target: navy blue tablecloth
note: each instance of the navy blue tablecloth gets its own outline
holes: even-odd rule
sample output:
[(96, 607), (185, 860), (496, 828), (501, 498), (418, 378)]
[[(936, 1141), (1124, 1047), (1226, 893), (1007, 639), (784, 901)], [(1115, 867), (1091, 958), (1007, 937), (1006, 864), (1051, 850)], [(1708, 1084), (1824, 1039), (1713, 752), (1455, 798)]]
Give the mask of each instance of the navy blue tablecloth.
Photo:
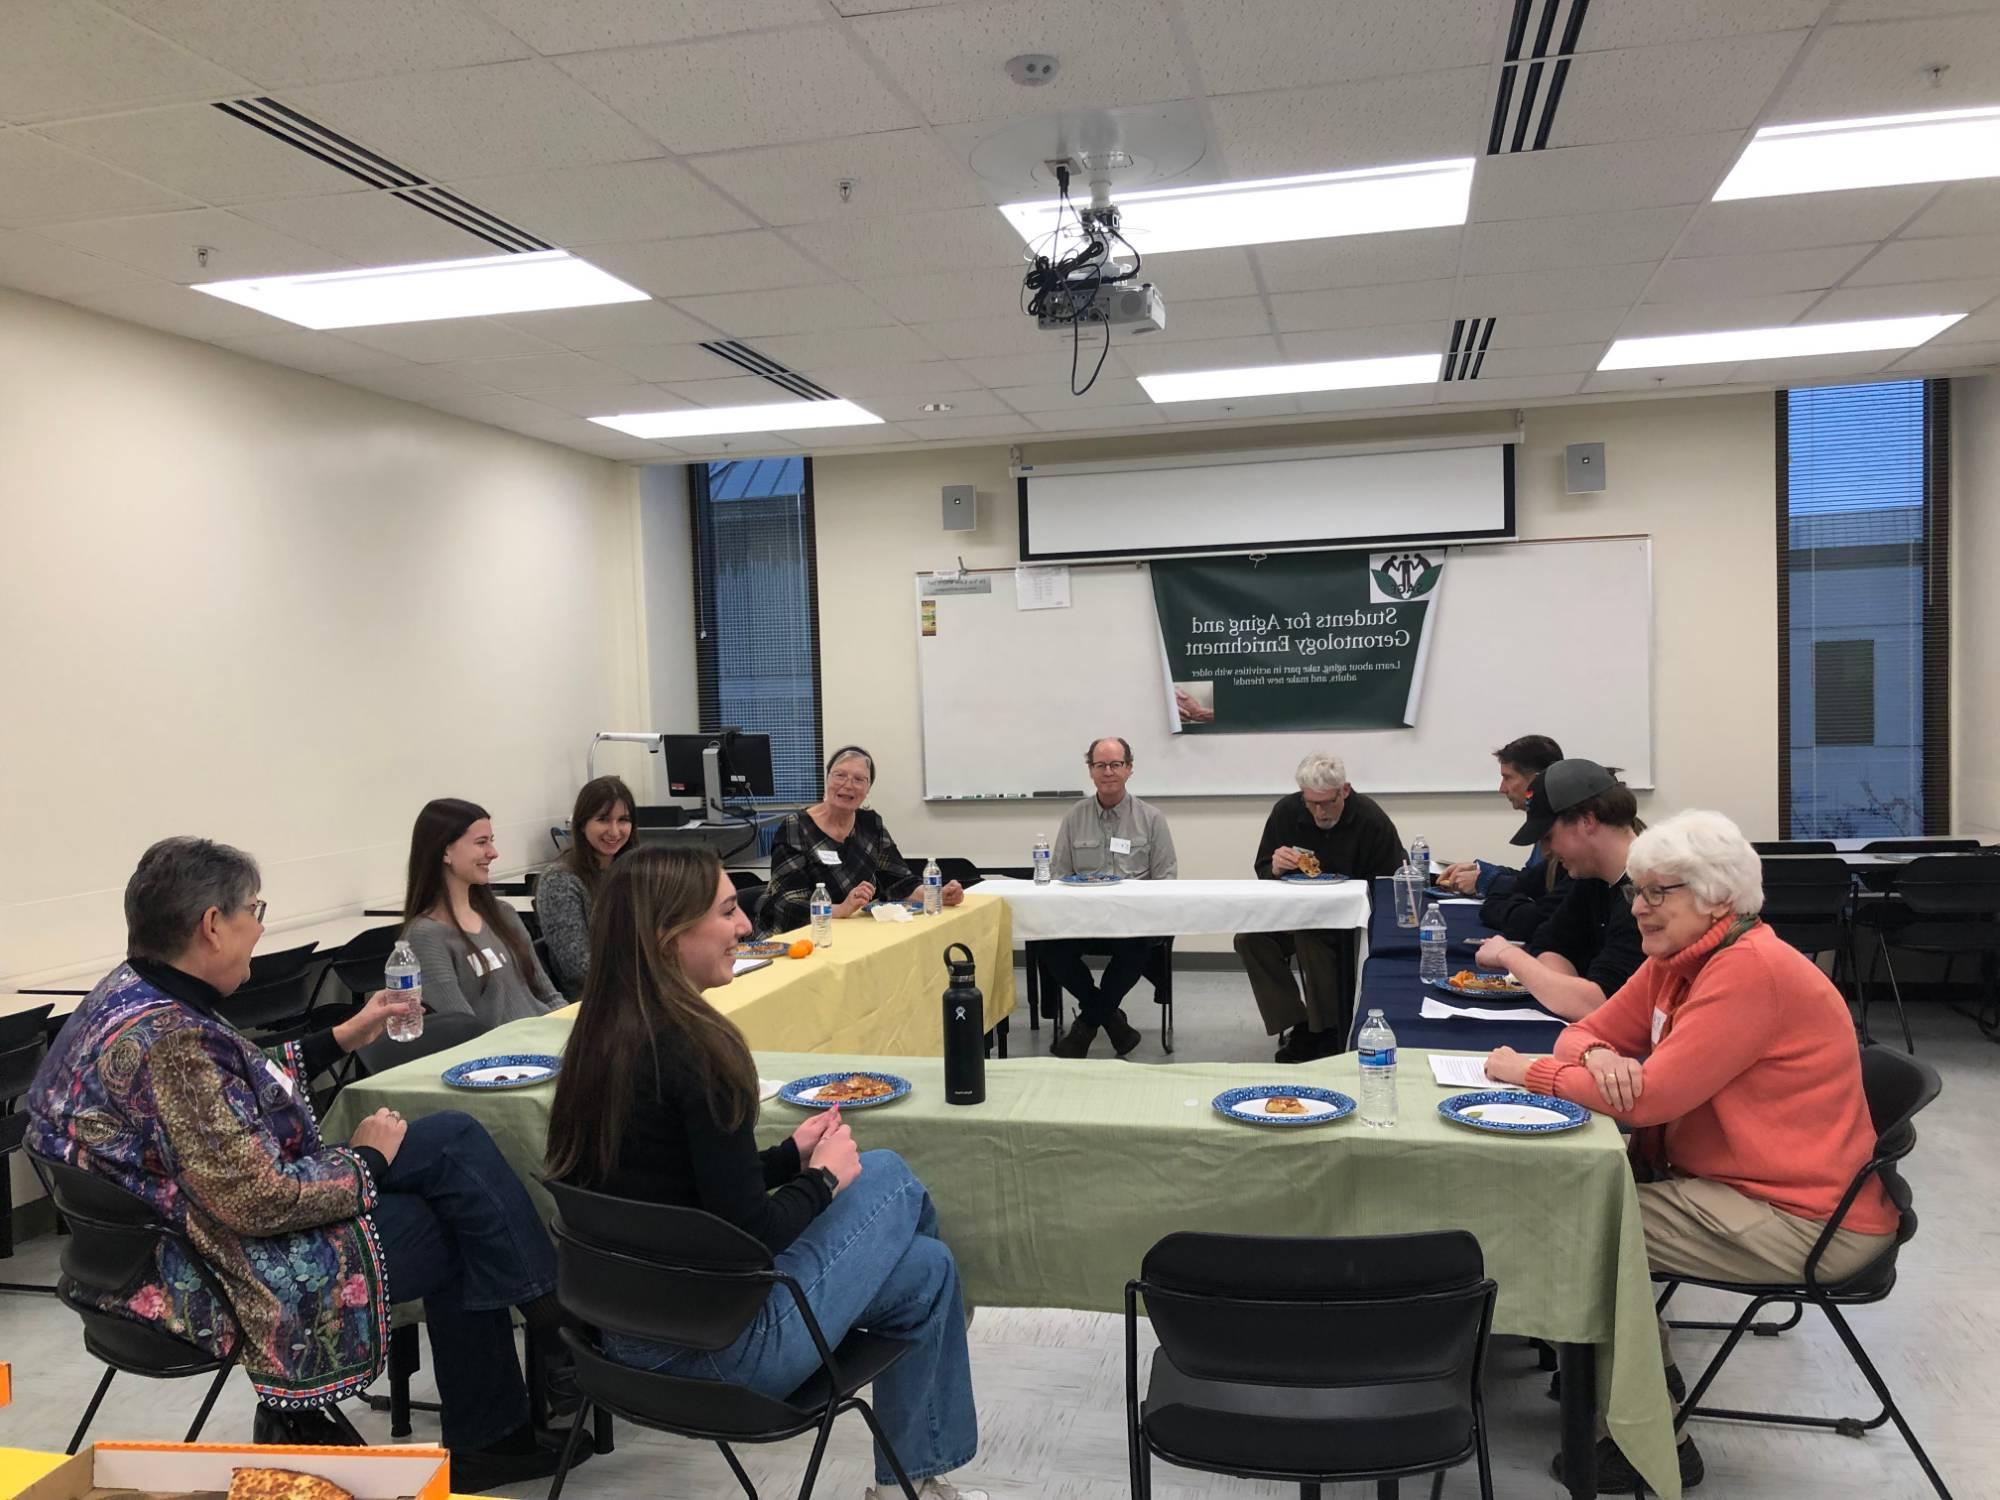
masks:
[[(1543, 1022), (1485, 1022), (1465, 1019), (1425, 1020), (1419, 1012), (1427, 994), (1447, 1003), (1478, 1004), (1426, 990), (1420, 978), (1420, 945), (1418, 932), (1395, 926), (1392, 883), (1385, 877), (1374, 880), (1368, 958), (1363, 967), (1354, 1025), (1356, 1037), (1369, 1009), (1380, 1008), (1400, 1047), (1433, 1050), (1486, 1051), (1505, 1044), (1523, 1052), (1547, 1053), (1565, 1023), (1537, 1006), (1531, 1008), (1548, 1018)], [(1470, 904), (1440, 904), (1451, 940), (1449, 951), (1451, 971), (1471, 966), (1474, 949), (1465, 943), (1491, 934), (1478, 920), (1478, 907)]]

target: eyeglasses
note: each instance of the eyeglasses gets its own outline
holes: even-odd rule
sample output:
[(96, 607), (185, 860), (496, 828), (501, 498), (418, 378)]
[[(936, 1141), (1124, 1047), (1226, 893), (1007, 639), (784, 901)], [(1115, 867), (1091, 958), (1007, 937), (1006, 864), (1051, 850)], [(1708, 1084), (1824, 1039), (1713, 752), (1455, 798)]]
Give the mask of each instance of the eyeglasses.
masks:
[(1115, 771), (1127, 767), (1131, 762), (1122, 759), (1110, 761), (1092, 761), (1088, 763), (1089, 769), (1095, 772), (1106, 772)]
[(1633, 894), (1649, 908), (1656, 909), (1662, 905), (1668, 893), (1685, 888), (1685, 883), (1633, 887)]
[(256, 921), (261, 925), (268, 909), (268, 902), (262, 899), (255, 899), (249, 903), (247, 909)]

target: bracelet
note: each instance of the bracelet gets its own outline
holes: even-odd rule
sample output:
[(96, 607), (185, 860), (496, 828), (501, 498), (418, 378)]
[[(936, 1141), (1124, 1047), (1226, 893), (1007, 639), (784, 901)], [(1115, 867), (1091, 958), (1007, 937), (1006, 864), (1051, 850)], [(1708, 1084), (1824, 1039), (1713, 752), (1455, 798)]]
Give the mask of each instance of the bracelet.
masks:
[(1616, 1056), (1615, 1049), (1609, 1043), (1597, 1042), (1586, 1048), (1578, 1059), (1578, 1064), (1587, 1067), (1589, 1057), (1596, 1051), (1601, 1050), (1611, 1052)]

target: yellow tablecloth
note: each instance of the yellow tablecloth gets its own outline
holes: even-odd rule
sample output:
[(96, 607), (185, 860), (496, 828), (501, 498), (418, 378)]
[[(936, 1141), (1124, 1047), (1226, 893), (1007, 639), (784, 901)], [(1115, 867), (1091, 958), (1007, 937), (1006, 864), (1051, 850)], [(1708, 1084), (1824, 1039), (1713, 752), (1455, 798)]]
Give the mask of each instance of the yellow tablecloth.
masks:
[(43, 1477), (66, 1460), (66, 1456), (59, 1453), (48, 1453), (16, 1448), (0, 1448), (0, 1500), (7, 1500)]

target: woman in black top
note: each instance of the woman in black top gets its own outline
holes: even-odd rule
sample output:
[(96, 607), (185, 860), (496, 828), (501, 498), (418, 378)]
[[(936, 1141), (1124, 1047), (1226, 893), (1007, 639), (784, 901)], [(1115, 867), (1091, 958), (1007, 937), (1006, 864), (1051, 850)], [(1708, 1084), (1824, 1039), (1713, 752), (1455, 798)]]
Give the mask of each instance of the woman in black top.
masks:
[[(836, 1342), (858, 1325), (916, 1346), (875, 1381), (878, 1417), (911, 1478), (923, 1480), (925, 1498), (986, 1500), (934, 1477), (969, 1462), (978, 1443), (958, 1273), (925, 1188), (893, 1151), (860, 1152), (837, 1108), (813, 1114), (781, 1143), (759, 1152), (755, 1137), (759, 1090), (755, 1066), (742, 1034), (701, 993), (733, 979), (733, 949), (750, 931), (720, 861), (708, 850), (642, 848), (616, 862), (598, 896), (593, 918), (591, 967), (552, 1103), (548, 1175), (612, 1195), (703, 1209), (754, 1235), (804, 1288), (825, 1336)], [(819, 1355), (788, 1293), (778, 1287), (745, 1334), (716, 1354), (607, 1335), (603, 1352), (624, 1364), (690, 1377), (729, 1380), (782, 1399), (820, 1369)], [(878, 1446), (877, 1489), (898, 1488)]]
[[(834, 903), (834, 917), (844, 919), (865, 910), (874, 900), (901, 901), (918, 889), (920, 877), (904, 859), (879, 815), (862, 805), (871, 791), (875, 770), (871, 755), (859, 746), (847, 746), (835, 751), (828, 761), (824, 800), (789, 815), (775, 834), (771, 854), (771, 875), (759, 913), (759, 928), (768, 934), (806, 926), (812, 890), (823, 882)], [(963, 897), (962, 885), (954, 880), (943, 886), (943, 905), (957, 905)]]

